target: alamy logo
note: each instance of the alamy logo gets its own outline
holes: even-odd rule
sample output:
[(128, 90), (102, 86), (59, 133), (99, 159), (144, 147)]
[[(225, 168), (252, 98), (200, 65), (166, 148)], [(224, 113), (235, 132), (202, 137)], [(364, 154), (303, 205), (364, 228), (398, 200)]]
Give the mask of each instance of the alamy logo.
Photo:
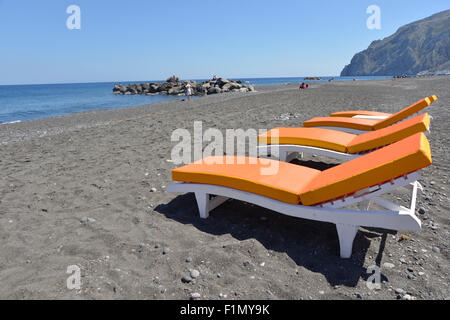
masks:
[(366, 21), (366, 25), (369, 30), (380, 30), (381, 28), (381, 10), (379, 6), (375, 5), (371, 5), (367, 8), (366, 13), (370, 15)]
[[(202, 161), (204, 165), (225, 164), (234, 164), (238, 165), (253, 164), (260, 164), (260, 175), (273, 175), (277, 174), (279, 167), (278, 162), (266, 159), (267, 152), (263, 151), (258, 151), (258, 135), (268, 131), (260, 128), (259, 132), (255, 129), (229, 129), (225, 130), (225, 137), (220, 129), (210, 128), (203, 132), (203, 126), (201, 121), (194, 121), (193, 135), (186, 129), (179, 128), (173, 131), (171, 138), (171, 142), (178, 142), (171, 150), (171, 160), (175, 165), (188, 164), (194, 161)], [(275, 158), (279, 157), (279, 150), (277, 147), (279, 140), (279, 133), (276, 129), (272, 130), (271, 143), (275, 146), (271, 147), (270, 156)], [(246, 157), (246, 144), (247, 140), (249, 157)], [(235, 156), (237, 157), (223, 157), (223, 155)], [(207, 145), (203, 147), (205, 141)]]
[(67, 278), (67, 279), (66, 283), (69, 290), (74, 290), (72, 289), (80, 290), (81, 288), (81, 269), (76, 265), (71, 265), (67, 267), (67, 269), (66, 273), (71, 275)]
[(380, 289), (381, 287), (381, 271), (379, 267), (375, 265), (372, 265), (368, 267), (366, 273), (371, 274), (368, 278), (366, 282), (366, 286), (371, 290), (376, 289)]
[(66, 19), (66, 25), (69, 30), (74, 30), (74, 29), (78, 30), (81, 29), (81, 10), (79, 6), (75, 5), (71, 5), (67, 8), (66, 13), (71, 15)]

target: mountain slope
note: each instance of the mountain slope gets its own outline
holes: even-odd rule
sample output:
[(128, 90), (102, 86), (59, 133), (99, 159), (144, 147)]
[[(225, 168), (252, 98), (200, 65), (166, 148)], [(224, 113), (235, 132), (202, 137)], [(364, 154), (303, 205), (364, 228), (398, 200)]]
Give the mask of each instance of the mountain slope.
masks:
[(368, 49), (356, 54), (353, 58), (350, 64), (345, 67), (341, 73), (341, 76), (384, 75), (414, 74), (423, 73), (450, 73), (450, 10), (446, 10), (419, 21), (400, 27), (396, 33), (384, 39), (372, 42)]

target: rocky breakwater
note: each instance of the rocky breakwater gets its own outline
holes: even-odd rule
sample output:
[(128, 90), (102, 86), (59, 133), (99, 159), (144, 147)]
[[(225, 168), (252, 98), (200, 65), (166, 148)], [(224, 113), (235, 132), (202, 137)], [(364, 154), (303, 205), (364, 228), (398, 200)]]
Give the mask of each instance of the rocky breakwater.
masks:
[(176, 95), (180, 96), (185, 95), (185, 90), (189, 83), (192, 95), (197, 96), (201, 96), (229, 92), (252, 92), (256, 90), (253, 85), (242, 84), (242, 81), (236, 81), (220, 78), (200, 82), (190, 81), (180, 81), (177, 77), (173, 76), (166, 80), (166, 82), (158, 83), (143, 83), (124, 85), (119, 84), (114, 86), (113, 91), (114, 94), (123, 95), (155, 95), (159, 94), (166, 95)]

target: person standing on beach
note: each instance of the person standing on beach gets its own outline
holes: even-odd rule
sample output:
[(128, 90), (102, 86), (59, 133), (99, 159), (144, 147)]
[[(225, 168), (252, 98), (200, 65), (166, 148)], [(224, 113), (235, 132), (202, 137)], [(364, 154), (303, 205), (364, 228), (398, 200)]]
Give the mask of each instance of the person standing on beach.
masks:
[(190, 100), (192, 94), (191, 85), (188, 83), (185, 88), (185, 95), (186, 95), (188, 100)]

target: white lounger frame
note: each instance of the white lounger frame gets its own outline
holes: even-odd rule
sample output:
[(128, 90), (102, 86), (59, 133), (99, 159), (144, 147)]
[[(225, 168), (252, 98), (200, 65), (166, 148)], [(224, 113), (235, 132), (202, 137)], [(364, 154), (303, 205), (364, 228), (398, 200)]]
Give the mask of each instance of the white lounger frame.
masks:
[(378, 116), (362, 115), (356, 115), (351, 118), (354, 118), (366, 119), (379, 120), (383, 120), (389, 117), (387, 116)]
[[(252, 193), (216, 185), (176, 182), (167, 186), (167, 192), (194, 192), (197, 201), (200, 217), (205, 219), (209, 216), (209, 212), (231, 198), (247, 202), (290, 216), (307, 219), (332, 223), (336, 224), (340, 247), (340, 258), (351, 258), (353, 242), (359, 227), (375, 227), (398, 230), (420, 230), (421, 222), (415, 215), (415, 208), (417, 192), (421, 187), (417, 180), (420, 173), (416, 172), (358, 192), (346, 197), (314, 206), (306, 206), (290, 204)], [(383, 198), (378, 198), (382, 194), (393, 191), (402, 187), (412, 187), (412, 192), (410, 208), (405, 208)], [(370, 203), (374, 203), (388, 210), (384, 211), (369, 211)], [(342, 209), (350, 204), (358, 204), (359, 210)]]
[[(268, 158), (270, 159), (274, 158), (273, 155), (278, 155), (277, 160), (285, 162), (289, 162), (296, 158), (300, 154), (302, 157), (304, 153), (316, 155), (320, 155), (335, 159), (347, 161), (354, 159), (363, 155), (364, 154), (356, 154), (344, 153), (327, 149), (320, 148), (300, 145), (258, 145), (256, 150), (256, 154), (260, 157)], [(276, 152), (271, 153), (272, 149)]]

